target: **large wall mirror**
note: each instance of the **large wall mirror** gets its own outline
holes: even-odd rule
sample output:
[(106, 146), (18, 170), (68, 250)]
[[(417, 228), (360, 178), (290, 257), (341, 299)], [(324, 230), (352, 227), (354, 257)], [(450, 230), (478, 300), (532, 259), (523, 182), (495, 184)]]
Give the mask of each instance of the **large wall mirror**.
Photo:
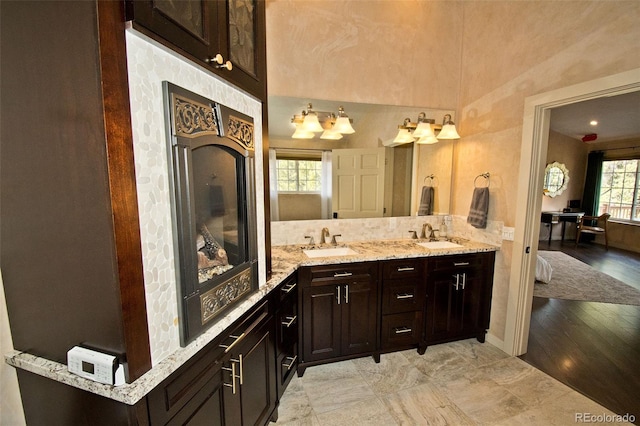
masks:
[[(407, 117), (414, 123), (421, 112), (439, 124), (446, 114), (454, 115), (453, 110), (441, 110), (430, 108), (358, 103), (333, 100), (270, 96), (268, 100), (270, 158), (269, 163), (271, 178), (272, 220), (306, 220), (339, 218), (392, 217), (417, 215), (423, 186), (433, 187), (432, 214), (449, 214), (451, 205), (451, 176), (454, 140), (443, 140), (433, 144), (406, 143), (392, 147), (388, 146), (398, 133), (398, 127)], [(292, 139), (295, 128), (291, 118), (295, 115), (300, 116), (310, 102), (314, 111), (338, 113), (340, 105), (353, 122), (354, 134), (345, 134), (338, 140), (321, 139), (319, 132), (311, 139)], [(369, 169), (364, 175), (342, 175), (343, 166), (353, 164)], [(337, 184), (351, 189), (353, 181), (376, 184), (361, 190), (335, 190)], [(335, 205), (348, 206), (352, 204), (357, 207), (338, 209)]]
[(563, 163), (553, 162), (546, 166), (544, 179), (543, 194), (552, 198), (562, 194), (567, 187), (569, 180), (569, 171)]

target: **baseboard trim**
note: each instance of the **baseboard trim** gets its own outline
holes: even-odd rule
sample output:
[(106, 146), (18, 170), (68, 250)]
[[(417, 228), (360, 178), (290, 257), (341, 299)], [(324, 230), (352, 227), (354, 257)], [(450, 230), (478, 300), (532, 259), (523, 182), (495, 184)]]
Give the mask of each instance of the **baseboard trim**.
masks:
[(506, 352), (504, 348), (504, 341), (489, 332), (489, 333), (486, 334), (485, 340), (486, 342), (491, 344), (501, 350)]

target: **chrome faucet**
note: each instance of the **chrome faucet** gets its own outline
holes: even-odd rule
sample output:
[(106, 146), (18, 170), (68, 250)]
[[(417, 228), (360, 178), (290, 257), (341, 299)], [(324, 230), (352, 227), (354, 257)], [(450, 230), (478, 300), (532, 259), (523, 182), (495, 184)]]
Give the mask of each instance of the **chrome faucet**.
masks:
[(324, 227), (326, 228), (322, 228), (321, 235), (320, 244), (326, 244), (327, 240), (325, 239), (330, 237), (330, 234), (328, 228)]

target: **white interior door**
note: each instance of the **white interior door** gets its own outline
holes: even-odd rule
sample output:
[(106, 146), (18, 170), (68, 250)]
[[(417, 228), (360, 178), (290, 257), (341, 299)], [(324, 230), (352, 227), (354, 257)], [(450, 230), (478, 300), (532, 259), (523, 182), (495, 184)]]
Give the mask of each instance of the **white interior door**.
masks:
[(334, 217), (337, 213), (337, 218), (353, 218), (382, 217), (384, 213), (385, 159), (385, 147), (373, 149), (341, 149), (332, 151), (332, 201)]

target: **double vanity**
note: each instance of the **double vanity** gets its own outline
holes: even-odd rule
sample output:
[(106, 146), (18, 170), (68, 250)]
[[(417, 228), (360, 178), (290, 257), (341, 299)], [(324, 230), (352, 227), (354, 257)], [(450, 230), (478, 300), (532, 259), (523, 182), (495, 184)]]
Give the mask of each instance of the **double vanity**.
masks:
[(428, 345), (472, 337), (483, 342), (489, 323), (495, 254), (496, 247), (486, 244), (460, 240), (450, 241), (431, 241), (415, 239), (351, 242), (347, 245), (297, 246), (273, 247), (274, 265), (296, 265), (299, 287), (298, 301), (300, 324), (298, 328), (298, 374), (302, 375), (308, 366), (363, 356), (373, 356), (377, 362), (382, 354), (415, 347), (422, 355)]

